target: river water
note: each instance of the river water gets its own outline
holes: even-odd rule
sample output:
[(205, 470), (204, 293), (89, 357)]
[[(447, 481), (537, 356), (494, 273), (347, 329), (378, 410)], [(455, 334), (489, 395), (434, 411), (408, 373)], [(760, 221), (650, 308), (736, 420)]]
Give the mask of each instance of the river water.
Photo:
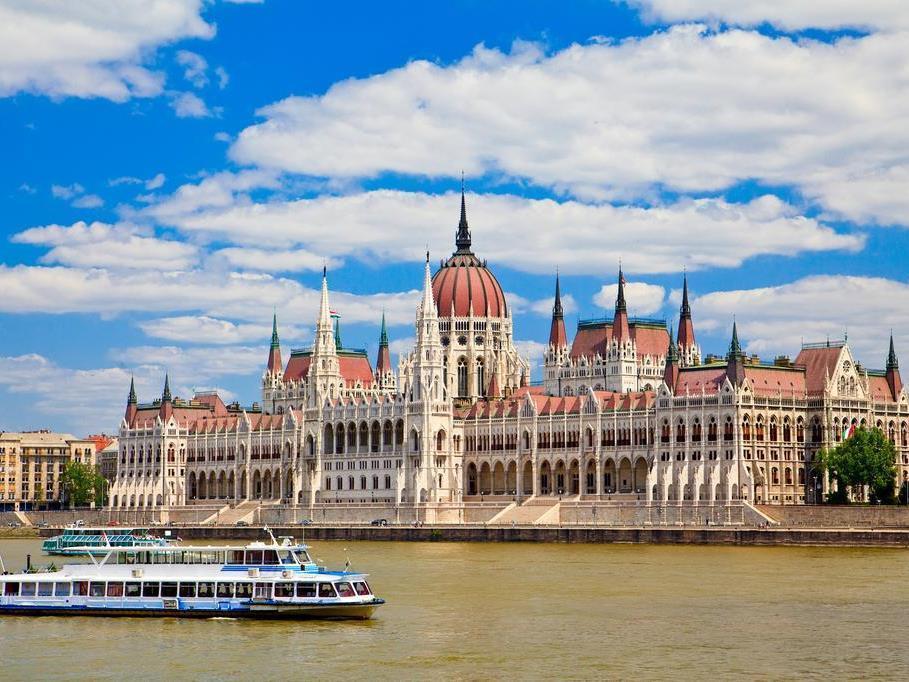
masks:
[[(330, 566), (341, 566), (349, 556), (354, 570), (370, 571), (372, 588), (389, 603), (369, 622), (261, 622), (226, 620), (35, 618), (0, 617), (0, 679), (195, 679), (384, 679), (691, 678), (696, 676), (761, 678), (905, 678), (909, 672), (909, 551), (885, 549), (775, 548), (694, 546), (318, 542), (312, 553)], [(0, 540), (0, 553), (9, 569), (20, 569), (28, 552), (38, 564), (47, 562), (37, 540)]]

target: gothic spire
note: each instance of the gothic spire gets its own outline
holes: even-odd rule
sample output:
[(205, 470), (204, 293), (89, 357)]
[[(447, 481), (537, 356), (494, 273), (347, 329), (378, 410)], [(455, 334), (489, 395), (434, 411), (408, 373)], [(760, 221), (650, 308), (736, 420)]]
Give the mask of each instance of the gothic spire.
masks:
[(623, 312), (627, 312), (627, 308), (624, 291), (625, 281), (621, 265), (620, 264), (618, 278), (618, 291), (615, 308), (616, 312), (622, 311)]
[(273, 315), (273, 326), (271, 342), (271, 348), (277, 348), (280, 346), (277, 327), (276, 312)]
[(729, 349), (728, 358), (738, 358), (743, 357), (743, 354), (738, 337), (737, 330), (737, 323), (734, 321), (732, 333), (732, 337)]
[(895, 351), (894, 341), (892, 331), (890, 335), (889, 347), (889, 351), (886, 366), (887, 370), (898, 369), (899, 365), (897, 356)]
[(131, 405), (137, 404), (137, 397), (134, 384), (134, 377), (131, 376), (130, 388), (128, 398), (128, 404), (133, 404)]
[(463, 175), (462, 173), (460, 218), (456, 236), (456, 247), (458, 253), (471, 253), (471, 236), (468, 223), (466, 209), (466, 202)]
[(171, 392), (169, 385), (169, 376), (166, 372), (165, 378), (165, 382), (162, 397), (162, 402), (166, 403), (172, 401), (172, 397)]
[(387, 332), (385, 314), (383, 310), (382, 318), (380, 339), (376, 367), (376, 374), (379, 378), (386, 373), (391, 371), (391, 365), (389, 347), (389, 342)]
[(380, 347), (388, 347), (389, 343), (387, 331), (386, 324), (385, 312), (383, 310), (381, 326), (380, 343)]
[(334, 341), (336, 350), (342, 350), (342, 345), (340, 331), (340, 315), (333, 315), (334, 323)]
[(679, 360), (676, 342), (673, 333), (672, 324), (669, 327), (669, 341), (663, 377), (664, 381), (673, 393), (679, 377)]
[(734, 385), (739, 386), (745, 379), (745, 358), (738, 337), (736, 321), (733, 325), (732, 337), (727, 358), (727, 367), (726, 372), (727, 376)]
[(558, 272), (556, 278), (556, 286), (551, 325), (549, 344), (555, 348), (562, 348), (567, 347), (567, 334), (565, 329), (564, 316), (560, 293), (560, 282)]
[(688, 296), (687, 271), (683, 276), (683, 292), (680, 313), (682, 319), (689, 318), (691, 317), (691, 313)]
[(557, 271), (556, 280), (555, 299), (553, 309), (553, 319), (563, 319), (564, 315), (560, 293), (560, 279)]

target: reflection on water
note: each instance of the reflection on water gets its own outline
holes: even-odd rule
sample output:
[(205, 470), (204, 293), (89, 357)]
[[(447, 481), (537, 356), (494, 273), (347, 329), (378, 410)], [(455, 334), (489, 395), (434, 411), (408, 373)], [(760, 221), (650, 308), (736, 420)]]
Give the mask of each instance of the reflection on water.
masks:
[[(895, 677), (909, 674), (909, 650), (906, 646), (909, 552), (884, 549), (770, 548), (676, 546), (319, 542), (312, 553), (330, 566), (342, 566), (347, 552), (355, 570), (369, 570), (374, 591), (389, 600), (373, 621), (344, 623), (142, 619), (0, 618), (0, 669), (3, 679), (111, 679), (138, 678), (247, 679), (270, 677), (443, 678), (667, 678), (704, 674), (755, 677)], [(29, 551), (37, 563), (47, 563), (36, 540), (0, 540), (0, 552), (9, 569), (20, 569)]]

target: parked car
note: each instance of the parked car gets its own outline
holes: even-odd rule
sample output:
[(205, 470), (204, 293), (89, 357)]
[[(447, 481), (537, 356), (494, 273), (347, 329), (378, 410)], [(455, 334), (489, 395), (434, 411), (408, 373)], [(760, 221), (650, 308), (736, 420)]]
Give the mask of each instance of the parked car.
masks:
[(48, 528), (49, 526), (48, 522), (46, 521), (41, 521), (33, 525), (36, 528)]
[(308, 526), (313, 524), (313, 520), (311, 519), (303, 519), (299, 521), (298, 520), (298, 525), (304, 526)]
[(249, 525), (248, 521), (242, 520), (238, 520), (235, 524), (236, 527), (248, 527)]
[(21, 523), (16, 521), (11, 521), (7, 523), (7, 526), (11, 528), (16, 528), (21, 527)]
[(370, 522), (371, 527), (372, 526), (381, 526), (383, 527), (388, 525), (388, 523), (387, 519), (381, 518), (377, 519), (375, 519)]

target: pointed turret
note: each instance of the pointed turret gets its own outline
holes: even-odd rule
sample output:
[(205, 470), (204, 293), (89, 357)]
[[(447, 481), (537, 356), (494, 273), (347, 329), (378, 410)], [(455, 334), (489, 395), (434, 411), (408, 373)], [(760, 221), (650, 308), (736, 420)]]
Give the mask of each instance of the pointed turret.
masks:
[(734, 385), (739, 385), (743, 382), (745, 377), (744, 368), (744, 355), (738, 338), (737, 325), (734, 320), (732, 333), (732, 337), (727, 355), (727, 376)]
[(471, 248), (471, 235), (468, 223), (466, 209), (466, 201), (463, 177), (462, 176), (461, 195), (461, 203), (460, 218), (456, 236), (456, 243), (457, 253), (467, 254), (472, 253)]
[(560, 281), (557, 273), (556, 281), (555, 298), (553, 308), (551, 327), (549, 341), (550, 346), (554, 348), (562, 348), (567, 347), (567, 335), (564, 320), (564, 315), (560, 293)]
[(273, 376), (278, 375), (282, 370), (282, 364), (280, 348), (280, 343), (277, 328), (276, 312), (273, 316), (273, 327), (270, 347), (267, 364), (267, 372)]
[(166, 373), (165, 378), (165, 382), (163, 390), (160, 411), (160, 416), (162, 421), (166, 421), (173, 415), (173, 405), (171, 391), (169, 385), (169, 374)]
[(615, 308), (615, 312), (612, 326), (613, 338), (620, 343), (626, 342), (630, 339), (630, 335), (627, 312), (627, 307), (624, 290), (625, 284), (625, 279), (620, 265), (618, 279), (618, 290)]
[(673, 331), (671, 327), (669, 329), (669, 341), (663, 379), (670, 391), (674, 393), (679, 374), (679, 358), (676, 343), (673, 337)]
[(376, 374), (378, 378), (392, 371), (389, 348), (389, 344), (386, 326), (386, 322), (385, 313), (383, 312), (382, 317), (379, 349), (376, 364)]
[(421, 306), (419, 313), (420, 317), (435, 319), (438, 317), (435, 303), (433, 295), (432, 280), (432, 276), (429, 259), (429, 253), (427, 250), (425, 265), (423, 293), (422, 295)]
[(902, 383), (899, 368), (898, 359), (895, 350), (893, 336), (891, 331), (890, 340), (889, 351), (887, 360), (886, 371), (887, 382), (890, 388), (892, 396), (894, 400), (898, 399), (899, 395), (902, 390)]
[(488, 383), (488, 386), (486, 390), (486, 398), (491, 400), (492, 399), (496, 399), (501, 397), (501, 395), (497, 379), (497, 373), (493, 372)]
[(334, 321), (334, 341), (336, 350), (340, 351), (343, 347), (342, 344), (340, 332), (340, 315), (334, 314), (332, 317)]
[(131, 377), (130, 386), (125, 414), (124, 418), (127, 424), (131, 426), (134, 424), (136, 413), (137, 415), (137, 397), (133, 377)]
[(320, 394), (332, 395), (335, 387), (339, 387), (341, 382), (340, 367), (337, 352), (339, 339), (336, 338), (329, 301), (327, 278), (327, 269), (323, 267), (323, 273), (321, 289), (320, 305), (312, 354), (313, 359), (310, 366), (309, 379)]
[(678, 347), (681, 351), (681, 361), (683, 365), (689, 365), (698, 364), (699, 360), (699, 351), (696, 344), (688, 293), (687, 276), (687, 272), (683, 278), (683, 290), (678, 331)]

